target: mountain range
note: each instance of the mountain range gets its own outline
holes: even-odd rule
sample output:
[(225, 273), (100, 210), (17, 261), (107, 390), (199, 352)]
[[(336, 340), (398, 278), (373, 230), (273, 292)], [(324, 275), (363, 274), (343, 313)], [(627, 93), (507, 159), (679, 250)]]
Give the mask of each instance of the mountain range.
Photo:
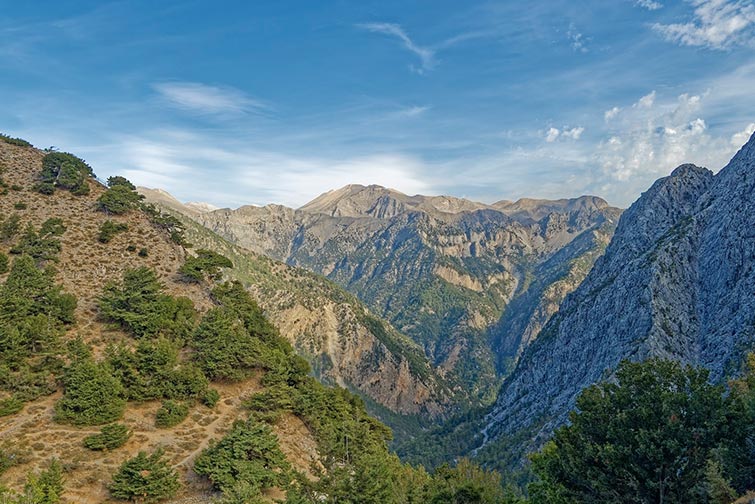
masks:
[(410, 196), (379, 186), (350, 185), (321, 195), (297, 210), (278, 205), (254, 206), (206, 211), (183, 205), (163, 191), (139, 188), (149, 199), (175, 209), (231, 242), (268, 257), (323, 275), (359, 298), (375, 314), (420, 345), (437, 373), (474, 405), (492, 401), (501, 379), (555, 310), (565, 295), (578, 285), (610, 239), (621, 211), (592, 196), (554, 201), (525, 199), (514, 202), (502, 201), (490, 205), (448, 196)]

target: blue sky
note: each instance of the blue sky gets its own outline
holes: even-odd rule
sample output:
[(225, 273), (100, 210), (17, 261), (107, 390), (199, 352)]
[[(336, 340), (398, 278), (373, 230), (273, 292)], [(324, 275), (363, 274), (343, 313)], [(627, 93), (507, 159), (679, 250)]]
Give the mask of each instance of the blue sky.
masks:
[(53, 145), (88, 159), (101, 177), (122, 173), (138, 184), (163, 188), (185, 201), (205, 201), (221, 206), (276, 203), (298, 206), (325, 191), (350, 183), (379, 183), (408, 193), (449, 194), (486, 202), (523, 197), (569, 197), (590, 193), (626, 207), (656, 179), (683, 162), (694, 162), (718, 171), (755, 128), (755, 7), (752, 0), (470, 1), (280, 1), (16, 2), (0, 10), (0, 131), (26, 138), (41, 147)]

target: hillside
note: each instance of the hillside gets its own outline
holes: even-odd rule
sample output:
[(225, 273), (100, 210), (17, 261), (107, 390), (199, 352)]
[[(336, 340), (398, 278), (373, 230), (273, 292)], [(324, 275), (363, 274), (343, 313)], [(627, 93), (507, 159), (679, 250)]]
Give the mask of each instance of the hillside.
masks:
[(140, 189), (150, 199), (164, 202), (232, 242), (269, 257), (322, 274), (360, 299), (377, 315), (385, 319), (417, 343), (450, 384), (469, 392), (474, 402), (486, 402), (494, 397), (501, 374), (505, 374), (540, 328), (557, 309), (564, 296), (580, 283), (611, 237), (620, 212), (595, 196), (555, 201), (524, 200), (487, 205), (447, 196), (409, 196), (384, 187), (351, 185), (324, 194), (297, 210), (275, 205), (197, 212), (158, 192)]
[[(307, 375), (309, 369), (241, 286), (221, 279), (227, 258), (183, 247), (186, 239), (179, 221), (143, 205), (126, 179), (112, 180), (110, 189), (95, 181), (89, 167), (73, 155), (38, 151), (24, 142), (5, 138), (0, 143), (0, 306), (0, 490), (30, 491), (52, 478), (56, 459), (62, 472), (63, 502), (112, 502), (115, 490), (107, 488), (119, 473), (132, 485), (163, 477), (148, 488), (174, 494), (177, 502), (206, 502), (222, 493), (245, 494), (244, 499), (283, 498), (286, 493), (328, 495), (367, 483), (366, 463), (390, 476), (374, 488), (382, 496), (389, 490), (401, 502), (392, 485), (415, 474), (386, 451), (391, 431), (367, 415), (362, 402), (345, 390), (324, 387)], [(289, 286), (312, 283), (290, 295), (328, 291), (309, 274), (290, 272), (277, 279)], [(409, 383), (407, 352), (386, 357), (381, 372), (395, 365)], [(104, 427), (123, 430), (119, 444), (102, 450)], [(385, 352), (382, 342), (373, 340), (360, 351)], [(259, 276), (277, 268), (271, 261), (260, 259)], [(332, 301), (333, 318), (354, 315)], [(140, 452), (164, 454), (156, 463), (135, 456)], [(345, 348), (364, 335), (357, 326)], [(240, 452), (228, 449), (238, 443), (255, 443)], [(225, 463), (244, 470), (224, 476)], [(126, 462), (147, 466), (123, 473)], [(318, 337), (319, 326), (312, 325), (310, 337)], [(52, 472), (33, 477), (48, 466)], [(398, 336), (387, 330), (386, 341)], [(291, 300), (292, 308), (305, 302)]]

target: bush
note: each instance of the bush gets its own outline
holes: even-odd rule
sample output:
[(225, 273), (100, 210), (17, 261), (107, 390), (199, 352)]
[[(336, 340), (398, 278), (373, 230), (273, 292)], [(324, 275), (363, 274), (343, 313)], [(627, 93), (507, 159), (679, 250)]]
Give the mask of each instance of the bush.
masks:
[(128, 230), (128, 225), (124, 223), (115, 223), (111, 220), (107, 220), (101, 224), (99, 229), (98, 240), (102, 243), (106, 243), (110, 242), (113, 237), (117, 234)]
[(133, 191), (136, 190), (136, 186), (133, 185), (129, 180), (124, 177), (120, 176), (112, 176), (107, 179), (107, 185), (111, 188), (115, 186), (123, 186)]
[(64, 233), (66, 228), (63, 224), (61, 219), (53, 218), (45, 221), (37, 232), (31, 224), (28, 225), (25, 232), (20, 238), (17, 244), (11, 248), (10, 253), (18, 255), (26, 254), (40, 263), (47, 261), (57, 261), (61, 246), (60, 240), (56, 238)]
[(131, 435), (131, 433), (125, 425), (116, 423), (107, 425), (102, 428), (100, 434), (87, 436), (83, 441), (84, 446), (89, 449), (94, 451), (113, 450), (122, 446), (126, 443)]
[(24, 407), (24, 402), (17, 397), (14, 396), (0, 401), (0, 417), (9, 415), (14, 414), (20, 411)]
[(153, 270), (146, 267), (141, 267), (125, 271), (121, 282), (111, 282), (107, 284), (99, 303), (102, 314), (109, 319), (118, 323), (138, 338), (162, 335), (175, 339), (185, 339), (192, 331), (196, 315), (193, 304), (188, 298), (174, 298), (163, 293), (163, 287)]
[(214, 442), (198, 456), (193, 467), (196, 473), (208, 477), (217, 488), (225, 492), (231, 490), (239, 482), (244, 482), (259, 490), (275, 486), (284, 487), (290, 478), (290, 467), (278, 445), (278, 441), (270, 426), (254, 420), (243, 422), (239, 421), (234, 424), (232, 430), (218, 442)]
[(145, 452), (141, 452), (135, 457), (124, 462), (119, 469), (108, 488), (112, 496), (118, 499), (129, 500), (146, 503), (154, 503), (175, 496), (180, 486), (176, 472), (168, 464), (163, 458), (163, 451), (159, 449), (149, 456)]
[(17, 210), (24, 210), (27, 208), (27, 204), (22, 202), (18, 202), (14, 204), (14, 209)]
[(70, 153), (56, 152), (50, 152), (43, 159), (43, 167), (39, 177), (39, 182), (34, 188), (39, 192), (45, 194), (51, 194), (58, 188), (69, 190), (74, 194), (79, 195), (83, 195), (89, 193), (89, 187), (87, 182), (87, 178), (94, 175), (90, 166), (81, 159)]
[(62, 466), (57, 460), (53, 460), (50, 464), (48, 469), (36, 475), (28, 475), (22, 494), (13, 494), (9, 492), (3, 492), (0, 486), (0, 501), (4, 504), (56, 504), (60, 502), (63, 491), (63, 485)]
[(137, 256), (144, 258), (148, 256), (148, 249), (146, 248), (141, 248), (138, 252)]
[(14, 213), (6, 219), (0, 221), (0, 240), (7, 242), (16, 236), (16, 235), (20, 229), (20, 216)]
[(209, 250), (199, 249), (196, 257), (188, 257), (183, 265), (179, 268), (179, 272), (182, 276), (183, 280), (190, 282), (200, 282), (207, 276), (215, 280), (220, 279), (220, 268), (232, 268), (233, 264), (229, 259), (222, 255)]
[(118, 215), (126, 213), (136, 208), (140, 202), (144, 197), (125, 185), (117, 184), (110, 188), (98, 198), (98, 208), (104, 212)]
[(76, 358), (66, 371), (63, 381), (64, 385), (64, 394), (55, 406), (55, 418), (57, 422), (75, 425), (95, 425), (113, 422), (121, 417), (126, 405), (125, 392), (119, 380), (112, 375), (112, 371), (107, 364), (95, 362), (91, 356)]
[(171, 400), (167, 400), (162, 403), (161, 408), (157, 411), (156, 416), (155, 425), (160, 428), (170, 428), (179, 424), (188, 416), (189, 411), (189, 407), (184, 403)]
[(217, 404), (220, 399), (220, 394), (216, 389), (208, 388), (204, 395), (202, 397), (202, 403), (209, 408), (213, 408)]
[(9, 269), (9, 259), (7, 255), (1, 252), (0, 253), (0, 274), (8, 273)]
[(239, 316), (229, 309), (218, 307), (208, 311), (195, 331), (190, 345), (194, 348), (194, 359), (207, 376), (211, 379), (220, 379), (239, 380), (248, 376), (250, 371), (257, 366), (261, 352), (260, 342), (249, 334)]

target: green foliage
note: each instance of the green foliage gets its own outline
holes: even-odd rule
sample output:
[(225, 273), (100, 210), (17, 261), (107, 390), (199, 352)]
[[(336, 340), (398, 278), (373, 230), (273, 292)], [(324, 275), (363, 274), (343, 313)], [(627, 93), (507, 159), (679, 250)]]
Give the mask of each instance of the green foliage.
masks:
[(83, 443), (86, 448), (96, 451), (113, 450), (122, 446), (127, 442), (131, 435), (131, 433), (125, 425), (116, 423), (103, 426), (101, 430), (100, 434), (91, 435), (84, 438)]
[(99, 229), (98, 240), (102, 243), (106, 243), (110, 242), (115, 235), (119, 233), (124, 232), (128, 230), (128, 225), (125, 223), (116, 223), (110, 220), (106, 220), (106, 221), (102, 223)]
[(115, 377), (107, 363), (98, 363), (90, 356), (75, 358), (66, 370), (63, 380), (64, 386), (64, 394), (55, 406), (55, 418), (57, 422), (75, 425), (95, 425), (113, 422), (121, 417), (126, 405), (125, 392), (119, 380)]
[(6, 399), (0, 400), (0, 417), (9, 415), (14, 414), (20, 411), (24, 407), (24, 402), (16, 396), (11, 397)]
[(118, 215), (126, 213), (137, 208), (144, 197), (126, 185), (121, 184), (117, 184), (112, 186), (98, 198), (98, 208), (104, 212)]
[(185, 420), (189, 412), (189, 408), (187, 404), (172, 400), (165, 400), (156, 413), (155, 425), (160, 428), (170, 428), (175, 426)]
[(49, 465), (48, 469), (36, 475), (28, 475), (23, 494), (15, 494), (3, 491), (2, 487), (0, 487), (0, 501), (4, 504), (56, 504), (60, 502), (63, 491), (63, 485), (62, 466), (57, 460), (53, 460)]
[(175, 298), (163, 293), (163, 287), (153, 270), (146, 267), (141, 267), (125, 271), (121, 282), (111, 282), (106, 285), (99, 304), (103, 316), (119, 324), (138, 338), (163, 336), (178, 340), (184, 340), (190, 333), (193, 328), (196, 315), (192, 302), (187, 298)]
[(141, 248), (138, 252), (138, 256), (143, 258), (148, 256), (148, 249), (146, 248)]
[(234, 423), (232, 430), (217, 443), (213, 443), (195, 460), (194, 469), (197, 474), (207, 476), (218, 489), (225, 491), (233, 489), (237, 482), (243, 482), (258, 490), (274, 486), (285, 487), (290, 479), (290, 467), (278, 445), (277, 439), (269, 425), (253, 420)]
[(206, 407), (213, 408), (217, 404), (220, 399), (220, 394), (216, 389), (208, 388), (204, 395), (202, 396), (201, 401)]
[(14, 209), (17, 210), (24, 210), (27, 208), (27, 204), (23, 202), (18, 202), (14, 203)]
[(147, 503), (153, 503), (173, 497), (177, 492), (180, 486), (177, 474), (163, 458), (163, 452), (159, 449), (149, 456), (143, 451), (135, 457), (124, 462), (121, 466), (108, 487), (112, 496), (118, 499)]
[(9, 241), (17, 235), (20, 228), (20, 216), (15, 213), (4, 219), (0, 222), (0, 241), (7, 242)]
[(731, 504), (737, 497), (737, 493), (731, 486), (731, 482), (724, 477), (721, 465), (718, 461), (709, 460), (706, 467), (705, 479), (708, 501), (711, 504)]
[(195, 257), (188, 257), (183, 265), (180, 267), (179, 272), (185, 281), (192, 282), (200, 282), (207, 277), (216, 280), (220, 280), (220, 269), (233, 267), (232, 262), (224, 256), (210, 250), (200, 249)]
[(0, 133), (0, 141), (13, 145), (23, 147), (34, 147), (31, 143), (23, 139), (19, 138), (15, 138), (5, 134)]
[(127, 187), (128, 189), (132, 191), (136, 190), (136, 186), (129, 181), (129, 180), (124, 177), (120, 176), (112, 176), (107, 178), (107, 185), (111, 188), (118, 185)]
[(106, 349), (107, 361), (114, 374), (124, 386), (127, 398), (131, 400), (144, 401), (164, 398), (182, 400), (202, 397), (207, 393), (208, 381), (201, 371), (192, 363), (179, 363), (178, 358), (179, 348), (170, 340), (160, 338), (154, 341), (140, 340), (135, 350), (122, 346), (111, 346)]
[(8, 256), (4, 253), (0, 252), (0, 274), (8, 273), (9, 269), (9, 260)]
[(50, 152), (43, 159), (43, 167), (39, 177), (39, 181), (35, 187), (36, 190), (44, 194), (52, 194), (56, 188), (69, 190), (76, 195), (83, 195), (89, 193), (89, 187), (86, 179), (94, 176), (92, 168), (81, 159), (70, 153), (56, 152)]
[(11, 248), (10, 253), (17, 255), (25, 254), (36, 260), (39, 264), (49, 261), (57, 262), (61, 247), (60, 239), (56, 238), (60, 236), (65, 232), (66, 228), (63, 224), (61, 219), (57, 218), (52, 218), (44, 222), (37, 232), (30, 223), (16, 245)]
[(194, 359), (206, 375), (211, 379), (239, 380), (245, 378), (258, 363), (261, 352), (260, 342), (249, 334), (242, 321), (234, 311), (223, 307), (217, 307), (208, 311), (195, 331), (191, 343), (194, 350)]
[(444, 465), (438, 468), (433, 475), (432, 480), (426, 487), (426, 502), (430, 504), (463, 503), (498, 504), (517, 502), (517, 497), (510, 492), (504, 491), (501, 482), (501, 475), (496, 472), (484, 470), (467, 459), (461, 459), (455, 467)]
[(55, 285), (53, 273), (50, 269), (42, 270), (37, 268), (32, 258), (24, 255), (15, 259), (6, 281), (0, 288), (0, 388), (13, 393), (13, 400), (5, 404), (8, 410), (13, 410), (16, 400), (27, 401), (51, 392), (56, 388), (54, 377), (61, 369), (61, 362), (58, 356), (60, 349), (60, 336), (74, 320), (75, 298), (62, 292), (60, 286)]
[(707, 502), (706, 472), (712, 451), (721, 442), (730, 424), (729, 411), (722, 387), (708, 383), (708, 371), (686, 368), (671, 361), (650, 360), (644, 363), (622, 362), (616, 374), (617, 382), (594, 385), (584, 390), (577, 400), (577, 411), (570, 415), (571, 425), (560, 428), (542, 451), (532, 457), (533, 468), (540, 480), (530, 485), (531, 502), (669, 502), (686, 503)]

